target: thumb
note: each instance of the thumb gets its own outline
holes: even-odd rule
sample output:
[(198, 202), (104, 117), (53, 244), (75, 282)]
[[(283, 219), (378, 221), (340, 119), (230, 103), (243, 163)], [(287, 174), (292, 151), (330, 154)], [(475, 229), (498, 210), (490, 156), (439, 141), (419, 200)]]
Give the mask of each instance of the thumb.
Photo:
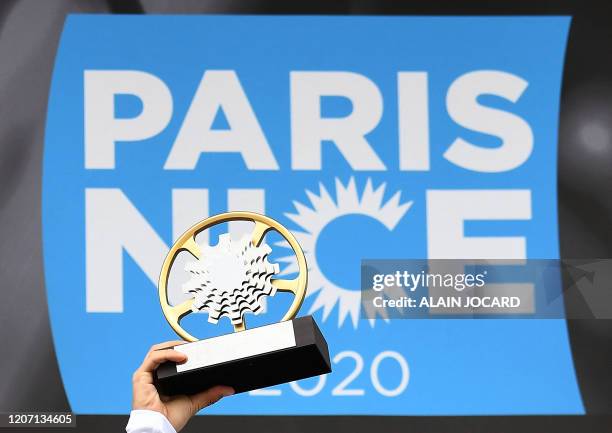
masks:
[(215, 386), (205, 391), (195, 394), (190, 397), (192, 404), (194, 408), (194, 414), (203, 408), (211, 405), (215, 403), (224, 397), (232, 395), (235, 393), (234, 389), (230, 387), (224, 386)]

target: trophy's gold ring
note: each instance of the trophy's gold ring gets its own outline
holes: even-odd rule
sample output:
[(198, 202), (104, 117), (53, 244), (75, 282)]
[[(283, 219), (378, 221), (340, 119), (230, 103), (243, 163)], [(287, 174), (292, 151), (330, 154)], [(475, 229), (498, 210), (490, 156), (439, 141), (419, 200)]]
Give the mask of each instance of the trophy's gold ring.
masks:
[[(275, 220), (266, 216), (252, 212), (242, 211), (235, 211), (212, 216), (196, 224), (186, 231), (174, 244), (168, 253), (163, 263), (158, 284), (159, 298), (163, 313), (166, 319), (175, 332), (184, 340), (193, 342), (199, 340), (183, 329), (180, 323), (181, 319), (192, 312), (192, 299), (187, 300), (175, 306), (169, 305), (167, 287), (170, 271), (175, 260), (180, 252), (187, 251), (196, 258), (200, 258), (201, 252), (195, 238), (199, 233), (216, 225), (231, 221), (251, 221), (255, 223), (251, 236), (252, 245), (259, 246), (266, 233), (271, 230), (277, 231), (289, 244), (297, 258), (298, 274), (296, 278), (290, 280), (286, 279), (274, 279), (270, 282), (281, 292), (291, 292), (294, 296), (293, 302), (281, 320), (282, 321), (293, 319), (299, 310), (305, 297), (307, 282), (307, 266), (304, 254), (299, 244), (291, 232)], [(234, 330), (239, 332), (247, 328), (244, 322), (234, 326)]]

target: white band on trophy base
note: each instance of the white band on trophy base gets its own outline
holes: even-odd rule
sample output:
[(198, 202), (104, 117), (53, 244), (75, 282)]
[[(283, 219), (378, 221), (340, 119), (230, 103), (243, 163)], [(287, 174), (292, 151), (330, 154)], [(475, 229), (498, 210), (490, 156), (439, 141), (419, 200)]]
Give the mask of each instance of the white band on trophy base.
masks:
[(188, 359), (185, 363), (176, 366), (177, 372), (182, 372), (235, 360), (263, 354), (269, 352), (295, 347), (296, 343), (292, 321), (286, 321), (251, 329), (242, 332), (224, 335), (177, 346), (174, 349), (187, 355)]

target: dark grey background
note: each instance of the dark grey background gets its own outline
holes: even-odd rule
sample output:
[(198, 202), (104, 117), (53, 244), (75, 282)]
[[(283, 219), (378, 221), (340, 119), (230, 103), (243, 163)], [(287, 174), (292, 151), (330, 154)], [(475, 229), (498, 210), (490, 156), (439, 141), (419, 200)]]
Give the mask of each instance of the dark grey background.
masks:
[[(0, 412), (36, 410), (69, 410), (54, 354), (48, 320), (41, 251), (41, 165), (47, 97), (55, 52), (66, 13), (231, 13), (374, 14), (478, 14), (560, 14), (573, 16), (566, 61), (562, 96), (559, 153), (559, 219), (562, 256), (568, 258), (612, 258), (612, 13), (608, 2), (548, 1), (388, 1), (356, 0), (301, 1), (197, 0), (174, 1), (166, 0), (0, 0), (0, 285), (2, 296), (0, 304), (0, 339), (3, 349), (0, 359)], [(532, 431), (587, 432), (612, 431), (612, 416), (612, 399), (612, 320), (581, 320), (568, 322), (574, 359), (583, 399), (590, 415), (585, 417), (286, 417), (197, 417), (184, 431), (188, 432), (217, 430), (266, 432), (347, 431), (497, 432)], [(83, 416), (77, 418), (77, 432), (122, 431), (128, 418), (121, 416)], [(566, 302), (571, 310), (575, 301)]]

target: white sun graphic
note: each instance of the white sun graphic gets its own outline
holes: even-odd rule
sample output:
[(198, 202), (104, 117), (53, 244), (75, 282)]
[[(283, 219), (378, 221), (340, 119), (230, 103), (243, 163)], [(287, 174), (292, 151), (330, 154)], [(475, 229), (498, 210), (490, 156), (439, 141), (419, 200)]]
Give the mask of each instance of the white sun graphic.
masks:
[[(360, 198), (354, 179), (351, 177), (347, 185), (343, 185), (337, 177), (335, 181), (335, 201), (331, 196), (323, 184), (319, 182), (319, 195), (307, 190), (306, 194), (310, 202), (311, 208), (297, 201), (293, 201), (297, 213), (285, 213), (287, 217), (300, 226), (305, 232), (293, 232), (303, 249), (307, 260), (309, 270), (307, 297), (317, 296), (310, 308), (308, 315), (322, 309), (323, 320), (326, 321), (334, 307), (338, 304), (338, 327), (342, 326), (346, 318), (350, 316), (353, 327), (357, 329), (360, 307), (360, 292), (358, 287), (351, 288), (341, 287), (328, 279), (320, 269), (315, 252), (319, 235), (328, 224), (340, 217), (347, 215), (363, 215), (373, 218), (383, 224), (391, 232), (412, 205), (412, 201), (400, 203), (401, 192), (397, 191), (391, 198), (383, 202), (386, 184), (382, 183), (375, 189), (368, 178)], [(289, 274), (299, 271), (294, 254), (277, 260), (288, 264), (280, 274)], [(283, 241), (276, 245), (290, 248), (287, 242)]]

